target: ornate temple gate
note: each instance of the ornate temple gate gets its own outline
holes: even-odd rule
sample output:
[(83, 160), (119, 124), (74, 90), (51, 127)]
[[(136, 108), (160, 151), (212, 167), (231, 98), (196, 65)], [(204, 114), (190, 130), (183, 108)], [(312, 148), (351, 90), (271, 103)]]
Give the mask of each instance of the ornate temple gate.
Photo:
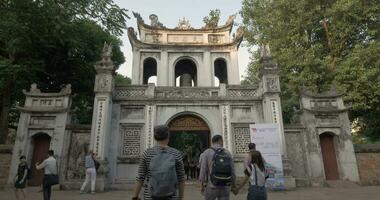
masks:
[(170, 134), (173, 139), (177, 136), (174, 134), (181, 134), (185, 133), (190, 134), (197, 136), (200, 140), (201, 144), (200, 143), (200, 147), (201, 152), (210, 146), (210, 130), (206, 122), (202, 119), (201, 118), (194, 115), (186, 114), (187, 115), (182, 115), (177, 117), (170, 121), (168, 125), (170, 130)]

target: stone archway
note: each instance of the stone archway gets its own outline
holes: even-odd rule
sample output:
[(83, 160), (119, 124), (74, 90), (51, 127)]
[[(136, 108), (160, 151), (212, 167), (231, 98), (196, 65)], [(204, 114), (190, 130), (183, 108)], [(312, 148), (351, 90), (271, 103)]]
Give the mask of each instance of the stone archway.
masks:
[(28, 185), (31, 186), (38, 186), (42, 184), (43, 174), (44, 176), (44, 171), (42, 170), (37, 170), (35, 167), (36, 162), (41, 163), (47, 156), (50, 146), (51, 137), (48, 134), (44, 133), (36, 133), (32, 138), (33, 148), (33, 152), (31, 165), (30, 167), (32, 171), (31, 176), (31, 180), (28, 181)]
[(338, 180), (339, 178), (339, 174), (337, 160), (334, 142), (334, 135), (331, 133), (326, 132), (319, 135), (322, 155), (324, 168), (326, 180)]
[(186, 114), (175, 117), (168, 124), (170, 131), (170, 140), (169, 145), (177, 149), (182, 152), (184, 159), (185, 170), (188, 175), (188, 178), (196, 178), (198, 174), (196, 168), (198, 166), (200, 154), (210, 146), (210, 129), (206, 122), (198, 116), (190, 114)]

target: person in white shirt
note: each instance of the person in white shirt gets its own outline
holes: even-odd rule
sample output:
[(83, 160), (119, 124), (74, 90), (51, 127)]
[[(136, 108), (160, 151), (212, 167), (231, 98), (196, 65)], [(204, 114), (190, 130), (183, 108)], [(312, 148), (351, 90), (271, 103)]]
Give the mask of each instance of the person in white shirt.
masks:
[(51, 194), (51, 185), (47, 184), (46, 183), (49, 178), (51, 178), (51, 176), (59, 174), (58, 173), (57, 166), (57, 162), (55, 158), (54, 157), (54, 151), (50, 150), (49, 150), (48, 154), (48, 158), (46, 159), (40, 164), (37, 161), (36, 166), (36, 168), (37, 170), (44, 169), (43, 189), (43, 199), (46, 200), (50, 200)]
[(86, 177), (84, 182), (81, 187), (80, 192), (82, 194), (86, 193), (85, 192), (86, 185), (90, 182), (91, 182), (91, 194), (95, 194), (95, 190), (96, 174), (96, 168), (95, 153), (91, 150), (90, 150), (88, 155), (86, 157), (85, 155), (85, 159)]

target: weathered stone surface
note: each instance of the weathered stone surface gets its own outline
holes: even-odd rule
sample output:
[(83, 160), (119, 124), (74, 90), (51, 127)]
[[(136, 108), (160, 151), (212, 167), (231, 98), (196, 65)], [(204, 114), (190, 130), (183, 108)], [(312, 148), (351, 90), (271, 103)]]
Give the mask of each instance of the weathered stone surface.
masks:
[(12, 145), (0, 145), (0, 189), (2, 189), (6, 184), (8, 179), (10, 167), (11, 167), (12, 153)]
[(363, 185), (380, 185), (380, 144), (370, 144), (366, 145), (355, 145), (355, 149), (358, 166), (359, 173), (360, 177), (360, 183)]

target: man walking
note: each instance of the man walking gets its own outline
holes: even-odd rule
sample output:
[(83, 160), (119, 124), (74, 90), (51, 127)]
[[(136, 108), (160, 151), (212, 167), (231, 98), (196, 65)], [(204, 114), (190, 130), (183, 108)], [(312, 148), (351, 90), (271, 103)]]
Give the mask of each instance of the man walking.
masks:
[(234, 163), (231, 154), (227, 150), (223, 148), (223, 139), (221, 135), (216, 135), (212, 137), (212, 147), (206, 150), (201, 154), (200, 163), (200, 174), (199, 179), (202, 184), (202, 194), (203, 192), (206, 200), (229, 200), (231, 187), (235, 185), (235, 180)]
[(95, 154), (91, 149), (86, 157), (85, 155), (85, 159), (86, 175), (85, 181), (82, 185), (82, 186), (79, 193), (84, 194), (85, 192), (86, 185), (90, 182), (91, 182), (91, 194), (95, 194), (95, 190), (96, 174), (95, 155)]
[(133, 200), (139, 200), (139, 193), (144, 185), (144, 199), (161, 200), (171, 200), (178, 199), (182, 200), (184, 195), (184, 183), (185, 175), (182, 154), (177, 150), (168, 146), (169, 142), (169, 128), (164, 125), (154, 127), (154, 138), (157, 142), (157, 146), (147, 149), (143, 154), (141, 162), (139, 166), (137, 181), (134, 190)]
[(58, 177), (57, 162), (55, 158), (54, 157), (54, 151), (50, 150), (49, 150), (48, 154), (48, 158), (46, 159), (40, 164), (37, 161), (36, 166), (36, 168), (37, 170), (44, 169), (43, 188), (43, 199), (46, 200), (50, 200), (51, 194), (51, 186), (54, 184), (58, 184)]

